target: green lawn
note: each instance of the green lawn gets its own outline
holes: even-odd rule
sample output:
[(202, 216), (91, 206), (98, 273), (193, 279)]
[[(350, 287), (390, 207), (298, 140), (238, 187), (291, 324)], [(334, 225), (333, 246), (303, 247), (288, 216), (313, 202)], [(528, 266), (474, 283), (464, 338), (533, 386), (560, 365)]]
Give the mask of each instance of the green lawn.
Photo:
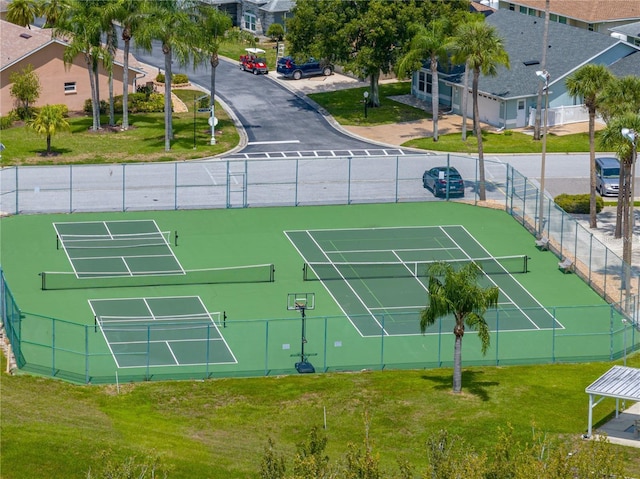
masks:
[(107, 128), (108, 117), (102, 116), (101, 121), (104, 130), (97, 132), (89, 131), (93, 120), (88, 116), (74, 116), (68, 119), (70, 126), (70, 132), (59, 132), (52, 137), (53, 156), (45, 156), (46, 138), (37, 134), (20, 124), (2, 131), (2, 142), (6, 148), (2, 153), (2, 166), (19, 165), (42, 165), (79, 163), (109, 163), (188, 160), (216, 155), (230, 150), (239, 144), (239, 135), (234, 123), (220, 106), (216, 105), (216, 117), (220, 120), (216, 129), (216, 145), (210, 145), (210, 128), (207, 122), (209, 117), (209, 112), (196, 113), (195, 118), (193, 98), (204, 94), (199, 90), (177, 90), (176, 94), (182, 98), (189, 110), (187, 113), (173, 113), (174, 136), (169, 153), (164, 151), (164, 113), (131, 114), (129, 118), (131, 129), (122, 132), (117, 128)]
[[(326, 411), (328, 454), (333, 463), (343, 458), (348, 442), (361, 445), (365, 434), (364, 415), (370, 416), (369, 436), (380, 459), (385, 478), (397, 477), (396, 459), (407, 458), (418, 473), (425, 467), (425, 440), (443, 427), (479, 449), (489, 449), (495, 444), (497, 428), (512, 425), (517, 442), (532, 442), (532, 427), (552, 437), (560, 435), (578, 438), (587, 428), (588, 399), (584, 388), (612, 366), (608, 363), (566, 365), (464, 368), (462, 395), (452, 395), (450, 369), (348, 373), (202, 381), (124, 384), (117, 386), (74, 386), (59, 381), (28, 376), (3, 376), (0, 386), (2, 397), (2, 478), (9, 479), (41, 478), (44, 470), (49, 478), (84, 478), (90, 467), (95, 475), (109, 462), (123, 462), (126, 457), (157, 457), (170, 478), (256, 478), (267, 438), (273, 438), (277, 449), (290, 461), (297, 443), (305, 440), (312, 426), (323, 426)], [(612, 446), (626, 457), (629, 476), (640, 477), (640, 450)], [(614, 400), (606, 399), (593, 410), (596, 425), (614, 412)], [(630, 366), (640, 367), (639, 354), (627, 359)]]

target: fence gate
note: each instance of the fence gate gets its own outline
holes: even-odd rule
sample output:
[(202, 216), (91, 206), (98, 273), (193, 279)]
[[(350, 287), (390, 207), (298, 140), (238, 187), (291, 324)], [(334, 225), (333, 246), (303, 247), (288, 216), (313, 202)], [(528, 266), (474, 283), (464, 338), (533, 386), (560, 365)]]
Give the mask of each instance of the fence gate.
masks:
[(247, 196), (247, 161), (242, 162), (227, 162), (227, 208), (244, 208), (248, 207)]

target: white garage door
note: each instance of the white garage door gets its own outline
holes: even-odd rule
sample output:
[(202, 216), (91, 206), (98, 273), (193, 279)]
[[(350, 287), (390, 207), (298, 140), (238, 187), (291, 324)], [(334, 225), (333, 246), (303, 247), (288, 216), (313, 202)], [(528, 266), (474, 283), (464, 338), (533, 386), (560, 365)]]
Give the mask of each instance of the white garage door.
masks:
[(481, 122), (487, 123), (494, 126), (501, 126), (503, 123), (500, 117), (500, 102), (496, 99), (479, 94), (478, 99), (479, 117)]

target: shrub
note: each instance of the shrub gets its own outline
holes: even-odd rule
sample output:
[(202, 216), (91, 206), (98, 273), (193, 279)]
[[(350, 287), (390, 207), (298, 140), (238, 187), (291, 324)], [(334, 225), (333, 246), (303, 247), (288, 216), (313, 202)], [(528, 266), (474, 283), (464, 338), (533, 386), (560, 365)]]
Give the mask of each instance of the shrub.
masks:
[[(556, 204), (569, 214), (589, 214), (590, 206), (590, 195), (588, 194), (571, 195), (565, 194), (561, 194), (554, 199)], [(604, 202), (600, 196), (596, 196), (596, 212), (599, 213), (604, 206)]]
[(0, 130), (10, 129), (12, 125), (14, 120), (11, 114), (10, 114), (6, 116), (0, 116)]
[[(188, 76), (185, 74), (180, 73), (172, 75), (172, 84), (184, 84), (189, 82)], [(165, 76), (163, 73), (159, 73), (156, 77), (156, 81), (159, 83), (165, 83)]]
[(172, 76), (172, 84), (185, 84), (189, 82), (188, 76), (187, 75), (182, 73), (179, 73)]
[[(86, 99), (84, 105), (84, 112), (89, 115), (92, 115), (92, 100), (90, 99)], [(100, 101), (100, 106), (99, 110), (101, 115), (105, 114), (108, 110), (108, 105), (107, 101), (103, 100)]]
[(282, 41), (285, 33), (283, 25), (276, 23), (272, 23), (267, 30), (266, 35), (273, 41)]

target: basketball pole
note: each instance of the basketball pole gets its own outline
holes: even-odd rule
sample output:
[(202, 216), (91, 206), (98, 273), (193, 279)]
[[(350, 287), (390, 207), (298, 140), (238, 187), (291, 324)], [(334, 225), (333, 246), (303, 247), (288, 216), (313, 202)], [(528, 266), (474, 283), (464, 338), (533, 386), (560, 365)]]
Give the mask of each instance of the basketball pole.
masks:
[(304, 353), (305, 344), (307, 341), (305, 336), (306, 330), (306, 316), (305, 311), (306, 307), (303, 305), (299, 305), (299, 309), (301, 313), (302, 328), (301, 335), (301, 362), (305, 362), (306, 358), (305, 357), (305, 351)]

